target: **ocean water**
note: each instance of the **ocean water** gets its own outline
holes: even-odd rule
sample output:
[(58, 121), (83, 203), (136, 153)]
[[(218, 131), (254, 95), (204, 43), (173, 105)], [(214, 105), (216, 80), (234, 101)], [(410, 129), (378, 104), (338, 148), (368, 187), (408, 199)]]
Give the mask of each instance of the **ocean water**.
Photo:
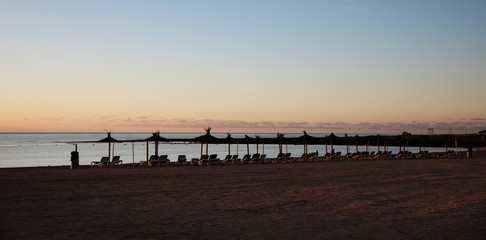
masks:
[[(75, 145), (68, 142), (96, 141), (106, 137), (106, 133), (0, 133), (0, 168), (30, 167), (45, 166), (63, 166), (70, 165), (71, 152), (75, 150)], [(146, 159), (147, 147), (145, 142), (114, 143), (111, 154), (120, 156), (124, 163), (137, 163)], [(201, 152), (201, 144), (182, 143), (159, 143), (159, 155), (166, 154), (172, 162), (176, 161), (178, 155), (185, 154), (188, 159), (199, 157)], [(79, 153), (80, 165), (89, 165), (93, 161), (98, 161), (104, 156), (108, 156), (108, 143), (81, 143), (76, 145)], [(247, 151), (247, 144), (231, 144), (228, 150), (228, 144), (209, 144), (208, 154), (217, 154), (222, 160), (230, 150), (230, 154), (239, 154), (241, 158)], [(112, 137), (119, 140), (129, 140), (144, 139), (150, 137), (151, 133), (112, 133)], [(267, 157), (276, 157), (278, 153), (278, 145), (264, 145), (260, 144), (257, 152), (267, 154)], [(161, 133), (161, 137), (189, 139), (202, 135), (202, 133)], [(301, 156), (304, 150), (302, 145), (283, 145), (283, 151), (292, 153), (292, 156)], [(326, 152), (325, 145), (308, 145), (308, 152), (318, 151), (321, 156)], [(250, 137), (259, 136), (263, 138), (275, 137), (277, 134), (246, 134)], [(336, 152), (346, 153), (346, 146), (334, 145)], [(444, 152), (445, 148), (426, 148), (430, 152)], [(249, 154), (257, 153), (256, 145), (249, 145)], [(154, 154), (155, 144), (149, 142), (149, 155)], [(390, 146), (388, 150), (397, 153), (399, 148)], [(286, 134), (285, 137), (297, 137), (303, 134)], [(225, 138), (226, 134), (216, 134), (211, 135), (220, 138)], [(231, 134), (235, 138), (242, 138), (245, 134)], [(358, 146), (358, 151), (365, 151), (367, 146)], [(377, 151), (377, 146), (370, 146), (370, 151)], [(309, 134), (316, 137), (323, 137), (325, 134)], [(418, 148), (410, 147), (409, 151), (418, 152)], [(352, 144), (350, 151), (355, 153), (356, 147)], [(203, 152), (207, 151), (204, 146)], [(330, 151), (330, 145), (327, 150)]]

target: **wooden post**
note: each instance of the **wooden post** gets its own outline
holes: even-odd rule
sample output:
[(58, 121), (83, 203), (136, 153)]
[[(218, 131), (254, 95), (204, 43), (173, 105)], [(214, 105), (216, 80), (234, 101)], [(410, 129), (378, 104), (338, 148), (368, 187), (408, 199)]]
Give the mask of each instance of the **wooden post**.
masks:
[(133, 163), (132, 161), (132, 166), (134, 166), (135, 165), (134, 160), (134, 142), (132, 142), (132, 159)]
[(231, 155), (230, 144), (229, 142), (228, 145), (228, 155)]
[(379, 139), (377, 142), (377, 152), (380, 152), (380, 148)]
[(200, 159), (202, 159), (203, 151), (203, 143), (201, 140), (201, 148), (200, 155)]
[(237, 142), (237, 155), (239, 155), (239, 142)]
[(256, 146), (256, 153), (259, 154), (259, 144), (257, 141)]
[(148, 141), (146, 143), (146, 166), (148, 169), (149, 152), (148, 154), (149, 150)]
[(159, 156), (158, 151), (158, 141), (155, 141), (155, 155), (158, 156)]
[(262, 148), (262, 154), (265, 154), (265, 145), (263, 141), (262, 146), (263, 150)]
[(456, 157), (458, 154), (458, 143), (457, 136), (455, 136), (455, 145)]
[(247, 154), (249, 154), (249, 143), (247, 143)]
[(206, 139), (206, 152), (205, 152), (207, 156), (208, 154), (208, 142)]
[(305, 150), (305, 161), (309, 160), (308, 159), (308, 154), (307, 143), (305, 140), (304, 144)]
[(109, 142), (108, 154), (108, 158), (111, 159), (110, 156), (111, 158), (111, 142)]
[(328, 151), (328, 145), (326, 141), (325, 146), (325, 152), (327, 155)]
[(356, 152), (358, 152), (358, 142), (356, 140)]
[(288, 142), (286, 142), (286, 153), (288, 153)]

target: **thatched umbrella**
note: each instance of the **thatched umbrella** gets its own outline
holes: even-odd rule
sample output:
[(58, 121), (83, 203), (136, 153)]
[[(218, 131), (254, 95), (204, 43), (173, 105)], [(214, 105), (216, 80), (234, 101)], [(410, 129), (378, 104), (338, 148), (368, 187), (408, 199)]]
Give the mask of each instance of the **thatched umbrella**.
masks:
[(107, 137), (98, 141), (95, 142), (104, 143), (108, 143), (108, 158), (112, 157), (111, 156), (111, 144), (117, 142), (121, 142), (117, 140), (112, 137), (111, 136), (111, 132), (107, 132)]
[(303, 131), (304, 135), (300, 136), (298, 139), (302, 141), (303, 139), (304, 143), (304, 153), (307, 159), (308, 149), (307, 143), (309, 142), (313, 142), (316, 138), (307, 134), (307, 132), (305, 130)]
[(231, 134), (227, 133), (227, 137), (223, 140), (224, 142), (228, 143), (228, 155), (232, 155), (231, 154), (230, 146), (231, 144), (236, 142), (235, 139), (231, 137)]
[(148, 138), (143, 140), (145, 142), (154, 142), (155, 144), (155, 150), (154, 154), (158, 156), (158, 143), (161, 142), (165, 142), (168, 140), (165, 138), (160, 136), (160, 132), (154, 132), (152, 136)]
[(331, 141), (330, 142), (331, 148), (331, 152), (334, 152), (333, 144), (333, 140), (338, 140), (339, 138), (335, 135), (332, 133), (328, 136), (327, 135), (327, 140)]
[(255, 139), (250, 137), (249, 136), (245, 134), (245, 138), (243, 140), (245, 144), (246, 142), (247, 148), (247, 154), (249, 154), (249, 145), (250, 143), (254, 143), (255, 141)]
[(207, 127), (206, 129), (205, 127), (206, 134), (195, 138), (196, 141), (201, 143), (201, 157), (202, 157), (203, 149), (203, 145), (205, 142), (206, 146), (206, 155), (208, 155), (208, 144), (211, 143), (218, 143), (219, 141), (219, 139), (215, 137), (210, 134), (211, 128), (212, 127)]
[(278, 133), (277, 134), (276, 140), (278, 141), (279, 145), (279, 154), (282, 154), (282, 145), (284, 141), (286, 138), (285, 139), (284, 134)]

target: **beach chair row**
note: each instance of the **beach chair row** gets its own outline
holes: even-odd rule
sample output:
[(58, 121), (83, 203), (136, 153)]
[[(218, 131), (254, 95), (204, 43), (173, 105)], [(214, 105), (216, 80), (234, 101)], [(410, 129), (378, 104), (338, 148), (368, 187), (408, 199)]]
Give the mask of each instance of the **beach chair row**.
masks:
[[(203, 155), (199, 158), (193, 158), (189, 161), (187, 160), (186, 155), (179, 155), (175, 165), (209, 165), (232, 164), (252, 164), (275, 163), (311, 162), (339, 161), (350, 160), (354, 161), (365, 160), (379, 160), (402, 159), (446, 158), (452, 158), (457, 156), (454, 151), (451, 150), (444, 153), (435, 153), (431, 154), (426, 151), (421, 151), (417, 153), (413, 153), (408, 151), (401, 151), (394, 155), (391, 151), (367, 152), (361, 152), (349, 153), (345, 155), (341, 155), (341, 152), (331, 152), (319, 157), (318, 152), (307, 153), (299, 157), (291, 157), (291, 153), (280, 153), (274, 158), (267, 158), (267, 154), (246, 154), (240, 159), (238, 154), (234, 155), (228, 155), (223, 159), (218, 158), (218, 154)], [(151, 155), (148, 161), (140, 161), (139, 165), (152, 167), (155, 166), (167, 166), (171, 165), (171, 162), (167, 155)], [(102, 157), (100, 161), (95, 161), (91, 162), (91, 167), (98, 166), (121, 166), (123, 161), (120, 160), (120, 156), (114, 156), (111, 162), (109, 157)]]
[(208, 165), (231, 164), (240, 164), (259, 163), (263, 163), (270, 160), (266, 158), (266, 154), (252, 154), (254, 155), (247, 154), (242, 157), (244, 158), (239, 158), (239, 154), (233, 155), (228, 155), (223, 159), (222, 160), (217, 157), (217, 154), (213, 154), (209, 155), (202, 155), (201, 158), (195, 158), (191, 159), (191, 164), (194, 165)]
[(111, 162), (109, 157), (102, 157), (100, 161), (92, 161), (91, 163), (91, 167), (97, 166), (101, 167), (108, 166), (121, 166), (123, 162), (124, 161), (120, 160), (120, 156), (113, 156), (113, 158)]
[(191, 159), (191, 165), (208, 165), (231, 164), (253, 164), (276, 163), (281, 163), (304, 162), (318, 161), (331, 160), (335, 160), (341, 157), (340, 152), (334, 154), (330, 154), (324, 157), (318, 157), (316, 152), (314, 153), (304, 154), (300, 157), (291, 157), (291, 153), (282, 153), (278, 154), (276, 158), (267, 158), (267, 154), (246, 154), (241, 158), (239, 158), (239, 155), (228, 155), (221, 161), (217, 156), (217, 154), (207, 155), (202, 155), (201, 158), (195, 158)]

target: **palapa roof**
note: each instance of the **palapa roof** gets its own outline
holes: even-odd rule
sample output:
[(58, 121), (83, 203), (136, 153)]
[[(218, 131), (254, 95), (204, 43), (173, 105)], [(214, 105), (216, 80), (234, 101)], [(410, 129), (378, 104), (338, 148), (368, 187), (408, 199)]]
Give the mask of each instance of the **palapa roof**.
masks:
[(112, 137), (111, 136), (111, 132), (108, 132), (107, 135), (108, 135), (107, 137), (97, 141), (95, 142), (120, 142), (120, 141), (115, 139)]
[(165, 138), (160, 136), (160, 132), (154, 132), (152, 136), (148, 138), (143, 140), (143, 141), (160, 142), (164, 142), (169, 141), (169, 140)]

